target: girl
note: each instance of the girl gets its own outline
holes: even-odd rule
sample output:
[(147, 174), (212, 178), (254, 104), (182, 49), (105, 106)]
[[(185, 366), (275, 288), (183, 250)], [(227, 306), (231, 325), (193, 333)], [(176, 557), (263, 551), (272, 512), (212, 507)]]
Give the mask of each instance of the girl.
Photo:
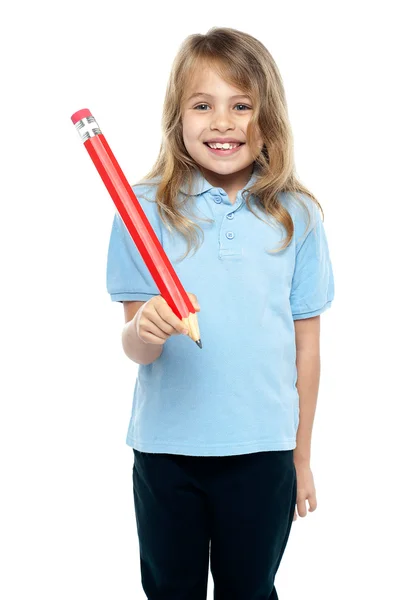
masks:
[(274, 581), (296, 513), (306, 516), (305, 499), (314, 511), (317, 501), (310, 466), (310, 439), (319, 381), (319, 320), (334, 298), (334, 280), (319, 202), (295, 177), (292, 137), (283, 86), (277, 66), (266, 48), (250, 35), (228, 28), (212, 28), (206, 35), (192, 34), (182, 44), (174, 62), (166, 93), (163, 116), (163, 142), (157, 162), (146, 178), (132, 187), (185, 288), (201, 313), (199, 321), (202, 350), (184, 332), (183, 325), (161, 296), (118, 213), (113, 220), (107, 263), (107, 289), (113, 301), (123, 302), (126, 322), (122, 334), (123, 352), (139, 366), (126, 442), (134, 452), (133, 485), (143, 588), (149, 600), (207, 600), (209, 556), (216, 600), (277, 600)]

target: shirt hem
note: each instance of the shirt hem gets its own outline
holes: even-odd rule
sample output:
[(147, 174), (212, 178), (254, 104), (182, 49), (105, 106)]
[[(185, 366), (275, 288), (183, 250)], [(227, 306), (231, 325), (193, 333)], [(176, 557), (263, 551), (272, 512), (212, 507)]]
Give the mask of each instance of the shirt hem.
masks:
[(173, 444), (162, 442), (143, 443), (138, 441), (133, 438), (127, 437), (126, 444), (131, 447), (142, 452), (155, 453), (165, 453), (194, 456), (229, 456), (266, 451), (287, 450), (292, 450), (296, 448), (296, 439), (290, 439), (284, 442), (278, 441), (263, 441), (228, 444), (207, 445), (203, 447), (183, 444)]
[(293, 320), (305, 319), (310, 317), (317, 316), (323, 313), (328, 309), (331, 307), (332, 301), (331, 299), (331, 301), (327, 301), (323, 306), (317, 309), (310, 311), (298, 312), (292, 313)]
[(110, 294), (111, 301), (116, 301), (120, 302), (127, 301), (146, 301), (158, 294), (155, 293), (137, 292), (115, 292)]

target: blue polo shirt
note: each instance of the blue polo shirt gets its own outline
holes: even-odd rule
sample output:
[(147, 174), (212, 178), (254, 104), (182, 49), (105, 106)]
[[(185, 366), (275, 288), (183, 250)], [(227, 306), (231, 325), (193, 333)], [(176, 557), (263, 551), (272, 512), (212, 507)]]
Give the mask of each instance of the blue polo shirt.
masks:
[[(203, 348), (199, 348), (188, 336), (176, 335), (168, 339), (159, 358), (149, 365), (138, 365), (126, 442), (131, 447), (144, 452), (202, 456), (223, 456), (295, 448), (299, 417), (294, 320), (316, 316), (329, 308), (334, 297), (334, 280), (325, 231), (319, 210), (309, 197), (301, 195), (310, 210), (311, 223), (306, 233), (306, 213), (288, 192), (280, 193), (279, 199), (294, 219), (295, 236), (286, 249), (275, 254), (265, 252), (279, 247), (286, 234), (271, 217), (254, 208), (262, 220), (256, 218), (247, 208), (240, 189), (233, 205), (223, 189), (211, 185), (197, 170), (191, 207), (195, 215), (212, 219), (212, 223), (197, 221), (204, 233), (204, 242), (194, 255), (192, 250), (184, 260), (177, 261), (186, 252), (186, 241), (179, 232), (170, 232), (159, 217), (155, 200), (155, 188), (145, 183), (133, 186), (133, 190), (185, 289), (197, 296), (202, 310), (197, 314)], [(107, 261), (107, 289), (112, 301), (147, 300), (160, 293), (117, 211), (112, 224)], [(252, 183), (258, 172), (255, 167), (246, 188)], [(184, 184), (180, 192), (188, 190)]]

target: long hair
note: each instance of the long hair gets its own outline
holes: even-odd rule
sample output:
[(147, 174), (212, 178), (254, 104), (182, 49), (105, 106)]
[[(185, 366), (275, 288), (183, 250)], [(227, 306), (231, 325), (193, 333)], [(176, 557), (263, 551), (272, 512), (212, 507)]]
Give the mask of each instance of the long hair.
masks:
[[(279, 252), (288, 246), (293, 238), (294, 226), (291, 216), (278, 197), (281, 192), (287, 192), (291, 201), (298, 201), (310, 215), (307, 206), (299, 196), (304, 193), (322, 210), (321, 205), (309, 190), (299, 182), (295, 174), (293, 151), (293, 137), (288, 115), (286, 99), (281, 76), (274, 60), (263, 44), (251, 35), (231, 28), (213, 27), (205, 34), (191, 34), (183, 41), (173, 62), (164, 100), (162, 118), (162, 141), (158, 157), (153, 167), (137, 185), (144, 184), (157, 187), (155, 200), (157, 204), (159, 216), (170, 232), (173, 228), (184, 236), (188, 244), (186, 256), (194, 244), (198, 250), (198, 234), (203, 232), (187, 211), (192, 188), (194, 171), (198, 171), (198, 166), (188, 153), (183, 142), (182, 125), (182, 108), (186, 98), (191, 75), (202, 66), (211, 68), (228, 83), (240, 89), (250, 97), (253, 108), (252, 115), (247, 127), (247, 143), (251, 151), (258, 176), (252, 185), (243, 191), (243, 197), (249, 210), (258, 218), (249, 201), (252, 195), (258, 209), (284, 227), (287, 235), (281, 247), (271, 252)], [(261, 152), (255, 145), (256, 125), (264, 143)], [(183, 196), (180, 192), (181, 186), (187, 181), (189, 193)], [(213, 220), (197, 218), (212, 223)]]

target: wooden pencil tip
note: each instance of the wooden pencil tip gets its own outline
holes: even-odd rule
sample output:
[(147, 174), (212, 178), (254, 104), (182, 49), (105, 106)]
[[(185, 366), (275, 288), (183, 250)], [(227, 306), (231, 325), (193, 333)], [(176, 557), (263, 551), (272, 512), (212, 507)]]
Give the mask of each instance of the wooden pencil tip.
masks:
[(200, 338), (199, 340), (195, 342), (202, 350), (202, 343)]

